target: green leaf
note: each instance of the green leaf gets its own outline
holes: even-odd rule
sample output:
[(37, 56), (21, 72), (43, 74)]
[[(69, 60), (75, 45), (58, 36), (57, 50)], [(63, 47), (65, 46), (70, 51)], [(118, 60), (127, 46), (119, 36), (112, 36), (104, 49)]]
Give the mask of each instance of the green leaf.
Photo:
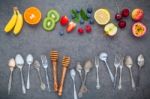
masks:
[(83, 9), (81, 9), (80, 14), (81, 18), (85, 21), (89, 20), (88, 19), (88, 17), (86, 13)]
[(75, 22), (79, 22), (80, 16), (79, 18), (79, 14), (75, 11), (77, 10), (72, 9), (71, 12), (71, 14), (75, 16), (75, 18), (73, 19)]

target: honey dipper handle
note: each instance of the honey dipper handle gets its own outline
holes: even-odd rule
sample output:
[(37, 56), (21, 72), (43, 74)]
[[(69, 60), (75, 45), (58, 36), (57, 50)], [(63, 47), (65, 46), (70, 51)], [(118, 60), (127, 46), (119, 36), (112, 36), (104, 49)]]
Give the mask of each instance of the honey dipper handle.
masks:
[(57, 92), (58, 91), (58, 87), (57, 76), (57, 62), (53, 62), (53, 73), (54, 85), (54, 91)]
[(66, 66), (65, 68), (64, 66), (62, 70), (62, 75), (59, 88), (58, 93), (59, 96), (62, 96), (63, 88), (65, 77), (67, 70)]

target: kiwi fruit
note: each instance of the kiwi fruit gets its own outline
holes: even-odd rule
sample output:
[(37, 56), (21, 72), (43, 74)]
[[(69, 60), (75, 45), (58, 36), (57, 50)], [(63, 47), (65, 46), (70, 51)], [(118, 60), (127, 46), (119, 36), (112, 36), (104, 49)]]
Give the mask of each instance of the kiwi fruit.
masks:
[(51, 17), (55, 22), (58, 22), (60, 18), (60, 16), (58, 12), (56, 10), (52, 9), (53, 10), (49, 10), (47, 14), (47, 17)]
[(46, 17), (43, 22), (43, 28), (47, 31), (51, 31), (55, 28), (56, 24), (54, 20), (55, 19), (53, 19), (50, 17)]

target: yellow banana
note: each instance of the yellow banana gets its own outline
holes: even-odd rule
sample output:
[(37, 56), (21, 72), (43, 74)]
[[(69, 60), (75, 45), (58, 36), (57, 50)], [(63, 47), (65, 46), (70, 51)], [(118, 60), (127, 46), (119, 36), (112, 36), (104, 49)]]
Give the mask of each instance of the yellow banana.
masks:
[(11, 18), (7, 24), (6, 25), (4, 29), (5, 32), (10, 32), (14, 27), (16, 23), (17, 19), (16, 6), (15, 8), (14, 6), (13, 11), (14, 12)]
[(15, 35), (19, 35), (20, 32), (23, 26), (23, 19), (22, 15), (19, 11), (18, 9), (17, 11), (17, 15), (18, 15), (16, 24), (14, 28), (13, 34)]

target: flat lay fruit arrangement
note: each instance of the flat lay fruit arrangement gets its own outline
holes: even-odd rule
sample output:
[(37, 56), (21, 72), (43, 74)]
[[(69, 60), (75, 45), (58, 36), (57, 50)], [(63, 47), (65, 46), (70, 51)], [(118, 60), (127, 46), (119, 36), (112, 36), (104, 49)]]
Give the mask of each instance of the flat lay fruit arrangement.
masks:
[[(92, 70), (95, 72), (93, 80), (93, 86), (95, 83), (95, 90), (101, 90), (101, 87), (103, 87), (103, 82), (100, 78), (99, 70), (101, 65), (105, 67), (106, 65), (106, 70), (108, 74), (108, 77), (112, 85), (112, 90), (123, 90), (125, 85), (122, 80), (125, 74), (125, 73), (129, 73), (129, 77), (131, 82), (130, 86), (133, 91), (135, 91), (140, 87), (141, 79), (142, 68), (144, 67), (145, 63), (145, 56), (143, 53), (139, 52), (137, 57), (127, 54), (116, 53), (114, 56), (113, 64), (109, 64), (109, 59), (111, 55), (108, 52), (104, 51), (99, 52), (97, 56), (96, 54), (93, 59), (84, 59), (84, 61), (74, 61), (71, 55), (65, 55), (61, 53), (61, 51), (52, 48), (47, 54), (40, 55), (40, 60), (36, 59), (34, 55), (30, 53), (25, 56), (21, 53), (17, 53), (14, 57), (10, 57), (7, 64), (10, 71), (8, 82), (8, 95), (12, 95), (14, 91), (13, 87), (15, 86), (11, 83), (16, 83), (13, 80), (13, 72), (16, 72), (17, 67), (20, 70), (18, 74), (20, 73), (20, 83), (21, 89), (18, 89), (24, 94), (28, 93), (28, 92), (32, 87), (33, 83), (31, 83), (30, 74), (33, 72), (30, 72), (32, 67), (36, 71), (39, 82), (39, 87), (42, 91), (46, 91), (50, 93), (53, 92), (57, 95), (61, 97), (62, 95), (67, 94), (64, 90), (67, 82), (66, 77), (69, 73), (71, 80), (73, 86), (71, 86), (73, 94), (73, 99), (81, 98), (89, 92), (90, 88), (87, 83), (90, 76), (89, 74), (94, 67), (96, 69)], [(137, 41), (144, 38), (147, 34), (148, 27), (143, 20), (146, 13), (145, 13), (143, 9), (138, 7), (130, 9), (131, 8), (124, 8), (120, 9), (113, 15), (110, 9), (102, 7), (96, 8), (92, 7), (74, 8), (70, 9), (69, 15), (65, 14), (61, 14), (56, 8), (46, 9), (45, 15), (37, 6), (30, 6), (21, 11), (20, 12), (19, 7), (12, 7), (12, 16), (7, 16), (10, 18), (4, 26), (3, 31), (9, 36), (14, 36), (16, 40), (18, 38), (22, 35), (22, 31), (26, 25), (27, 24), (31, 29), (35, 28), (42, 29), (43, 33), (54, 33), (58, 26), (61, 28), (58, 34), (60, 38), (64, 38), (62, 36), (69, 36), (67, 35), (74, 36), (71, 34), (76, 33), (82, 40), (82, 37), (87, 37), (84, 35), (91, 35), (95, 30), (94, 26), (101, 30), (97, 35), (104, 35), (110, 39), (118, 35), (120, 31), (126, 30), (129, 37), (132, 36), (132, 39), (136, 38)], [(70, 68), (71, 62), (76, 62), (74, 68)], [(79, 77), (80, 82), (78, 82), (81, 85), (77, 87), (77, 80), (76, 77)], [(133, 70), (138, 71), (137, 77), (135, 77)], [(44, 69), (45, 74), (43, 77), (40, 70)], [(129, 25), (128, 23), (129, 19), (133, 23)], [(113, 65), (114, 71), (110, 67), (110, 65)], [(51, 72), (49, 74), (48, 70), (50, 68)], [(24, 75), (24, 72), (27, 72), (27, 75)], [(137, 65), (137, 67), (133, 68), (134, 65)], [(58, 75), (60, 71), (61, 75)], [(123, 71), (130, 70), (127, 72)], [(24, 65), (27, 64), (27, 66)], [(79, 88), (79, 90), (76, 89)]]

